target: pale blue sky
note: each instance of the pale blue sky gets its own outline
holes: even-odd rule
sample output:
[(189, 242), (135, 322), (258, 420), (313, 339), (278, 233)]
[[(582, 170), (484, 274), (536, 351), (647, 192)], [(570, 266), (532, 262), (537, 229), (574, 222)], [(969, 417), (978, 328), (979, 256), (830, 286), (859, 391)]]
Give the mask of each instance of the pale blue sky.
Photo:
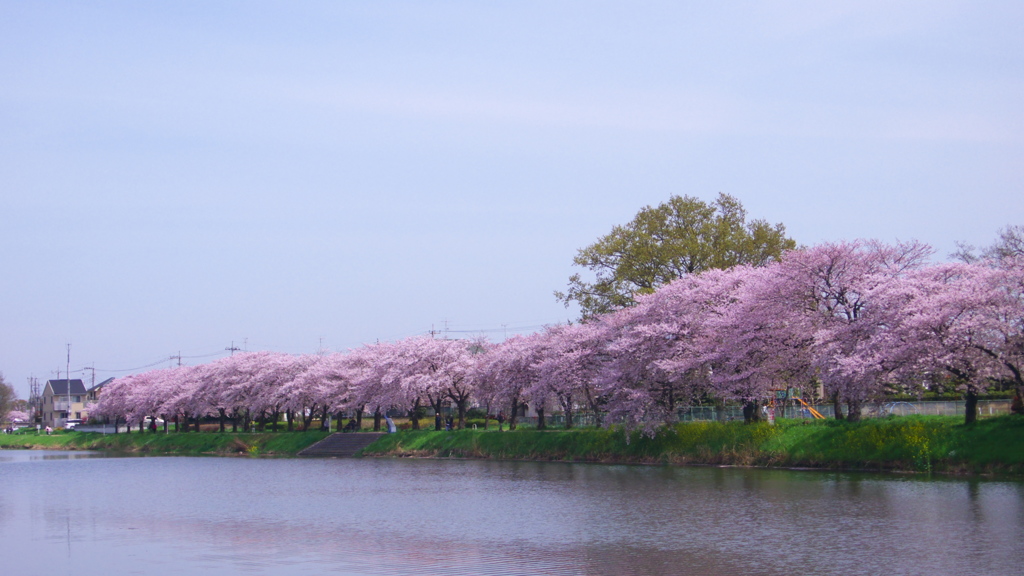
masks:
[(577, 316), (554, 300), (551, 291), (564, 288), (575, 250), (674, 193), (712, 199), (721, 191), (739, 197), (752, 216), (782, 223), (800, 244), (861, 237), (925, 240), (944, 258), (958, 240), (988, 244), (1003, 225), (1024, 223), (1024, 4), (1017, 2), (839, 2), (728, 3), (550, 1), (539, 2), (0, 2), (0, 371), (25, 396), (27, 377), (52, 378), (72, 342), (72, 368), (128, 369), (179, 354), (195, 357), (235, 345), (297, 353), (349, 347), (441, 329), (522, 331)]

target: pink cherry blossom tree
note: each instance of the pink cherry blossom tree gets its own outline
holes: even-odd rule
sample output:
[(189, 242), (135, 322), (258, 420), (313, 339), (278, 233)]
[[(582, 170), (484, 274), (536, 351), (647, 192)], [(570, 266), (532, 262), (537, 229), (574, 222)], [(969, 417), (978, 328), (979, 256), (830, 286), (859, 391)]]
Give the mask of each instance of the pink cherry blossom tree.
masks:
[(881, 285), (922, 266), (931, 251), (929, 247), (914, 242), (890, 245), (874, 242), (855, 241), (823, 244), (811, 248), (787, 253), (778, 268), (782, 280), (778, 285), (783, 305), (803, 312), (814, 337), (813, 355), (815, 368), (827, 392), (833, 395), (837, 407), (836, 416), (841, 417), (838, 401), (843, 398), (849, 407), (848, 418), (852, 421), (860, 420), (863, 403), (873, 398), (880, 398), (885, 391), (885, 383), (892, 368), (864, 353), (870, 343), (886, 327), (883, 309), (872, 304), (870, 294)]
[(503, 414), (507, 410), (510, 431), (516, 428), (518, 415), (532, 397), (541, 402), (534, 407), (539, 407), (540, 423), (544, 419), (543, 404), (544, 392), (537, 388), (540, 377), (537, 365), (541, 352), (541, 339), (536, 336), (528, 336), (516, 335), (495, 346), (491, 347), (478, 357), (471, 374), (479, 398), (488, 408), (496, 406)]
[(792, 388), (807, 389), (811, 381), (810, 377), (812, 333), (806, 317), (779, 297), (780, 285), (779, 265), (774, 264), (762, 268), (739, 267), (719, 273), (715, 282), (704, 289), (705, 294), (699, 298), (705, 310), (702, 329), (688, 346), (690, 356), (696, 360), (696, 368), (706, 374), (710, 389), (716, 398), (738, 400), (743, 403), (745, 421), (760, 420), (760, 405), (777, 391)]
[(537, 363), (540, 374), (538, 385), (546, 388), (550, 395), (556, 398), (564, 416), (566, 429), (573, 427), (573, 418), (578, 405), (588, 409), (594, 416), (598, 425), (603, 425), (602, 418), (614, 386), (608, 384), (606, 379), (602, 377), (610, 358), (606, 348), (608, 344), (609, 332), (606, 326), (596, 319), (582, 324), (560, 325), (547, 328), (545, 351)]
[(411, 397), (420, 398), (420, 392), (416, 387), (415, 376), (409, 372), (409, 364), (415, 358), (407, 354), (410, 347), (402, 343), (378, 343), (362, 347), (349, 353), (353, 397), (352, 402), (360, 412), (367, 406), (372, 409), (374, 416), (374, 430), (379, 430), (381, 426), (381, 419), (391, 408), (404, 408)]
[(700, 387), (707, 384), (707, 368), (699, 343), (703, 337), (709, 308), (708, 290), (720, 286), (721, 270), (710, 273), (688, 276), (673, 282), (651, 295), (639, 297), (635, 307), (619, 311), (602, 319), (605, 359), (599, 375), (600, 388), (607, 399), (610, 417), (629, 426), (641, 426), (650, 431), (657, 425), (674, 422), (679, 407), (690, 403)]
[(939, 381), (952, 380), (965, 394), (965, 421), (971, 424), (976, 418), (978, 393), (996, 380), (1012, 380), (1020, 387), (1019, 343), (1021, 336), (1020, 319), (1024, 317), (1020, 288), (1022, 279), (1011, 269), (987, 266), (982, 263), (968, 264), (957, 263), (931, 266), (913, 271), (905, 277), (881, 286), (875, 298), (891, 315), (888, 333), (875, 342), (878, 361), (901, 366), (906, 378)]

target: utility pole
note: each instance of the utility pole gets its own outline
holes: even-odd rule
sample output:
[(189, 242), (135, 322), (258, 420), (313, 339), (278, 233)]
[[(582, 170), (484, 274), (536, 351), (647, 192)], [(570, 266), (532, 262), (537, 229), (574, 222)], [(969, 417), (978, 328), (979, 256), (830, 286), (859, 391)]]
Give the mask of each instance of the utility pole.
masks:
[(173, 355), (169, 357), (169, 361), (172, 361), (176, 359), (178, 363), (178, 367), (182, 367), (182, 357), (180, 352), (180, 350), (176, 356)]
[(241, 349), (235, 346), (233, 340), (230, 347), (225, 348), (225, 350), (229, 351), (233, 357), (233, 353), (240, 350)]
[(93, 365), (84, 367), (83, 368), (82, 370), (90, 370), (92, 375), (91, 382), (91, 387), (95, 387), (95, 381), (96, 377), (95, 373), (94, 362)]
[(70, 342), (66, 344), (67, 352), (66, 378), (67, 390), (67, 409), (65, 417), (64, 427), (67, 428), (67, 422), (70, 418), (71, 414), (71, 390), (70, 367), (70, 356), (71, 344)]
[(33, 422), (37, 422), (36, 418), (41, 416), (41, 395), (39, 387), (38, 379), (31, 375), (28, 379), (30, 389), (29, 404), (32, 410), (32, 416)]

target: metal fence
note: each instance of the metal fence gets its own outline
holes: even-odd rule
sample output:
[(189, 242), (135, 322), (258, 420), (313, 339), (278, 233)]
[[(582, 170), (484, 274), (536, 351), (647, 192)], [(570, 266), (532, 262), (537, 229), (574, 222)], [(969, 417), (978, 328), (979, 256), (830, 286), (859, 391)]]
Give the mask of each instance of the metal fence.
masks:
[[(965, 401), (921, 401), (907, 402), (902, 401), (865, 405), (862, 412), (862, 417), (877, 417), (915, 415), (963, 416), (965, 411)], [(699, 421), (725, 421), (740, 420), (744, 419), (742, 405), (728, 405), (723, 407), (709, 406), (694, 406), (678, 411), (678, 418), (680, 422)], [(978, 400), (978, 413), (980, 417), (996, 416), (1010, 413), (1010, 400)], [(808, 409), (802, 406), (789, 405), (775, 408), (775, 418), (812, 419), (812, 415)], [(596, 421), (592, 413), (582, 413), (573, 415), (573, 424), (577, 427), (594, 426)], [(545, 419), (547, 427), (556, 428), (564, 427), (565, 420), (563, 414), (548, 415)], [(813, 408), (826, 418), (834, 418), (834, 406), (830, 404), (812, 404)], [(524, 425), (537, 425), (537, 417), (522, 417), (517, 420)]]
[[(863, 417), (884, 417), (892, 415), (902, 416), (909, 415), (931, 415), (962, 416), (965, 412), (965, 401), (921, 401), (907, 402), (901, 401), (866, 405), (862, 413)], [(727, 406), (721, 409), (711, 406), (695, 406), (679, 412), (679, 421), (743, 420), (742, 406)], [(982, 417), (1001, 415), (1010, 413), (1010, 400), (978, 400), (978, 414)], [(811, 412), (804, 407), (790, 405), (775, 408), (775, 418), (812, 418)], [(835, 414), (833, 404), (813, 404), (814, 409), (827, 418), (833, 418)]]
[[(882, 405), (886, 411), (883, 415), (908, 415), (912, 414), (933, 415), (963, 415), (965, 411), (965, 401), (922, 401), (920, 402), (896, 402)], [(978, 400), (978, 414), (982, 417), (1010, 414), (1011, 400)]]
[[(596, 426), (597, 422), (593, 413), (578, 413), (573, 415), (573, 423), (574, 427), (589, 427)], [(545, 417), (545, 423), (547, 427), (556, 428), (564, 428), (565, 422), (565, 417), (561, 414), (549, 415)], [(537, 425), (538, 418), (534, 417), (522, 417), (518, 420), (524, 424)]]
[(80, 425), (74, 428), (76, 431), (109, 434), (120, 432), (126, 432), (126, 426), (122, 423), (116, 427), (112, 424), (100, 424)]

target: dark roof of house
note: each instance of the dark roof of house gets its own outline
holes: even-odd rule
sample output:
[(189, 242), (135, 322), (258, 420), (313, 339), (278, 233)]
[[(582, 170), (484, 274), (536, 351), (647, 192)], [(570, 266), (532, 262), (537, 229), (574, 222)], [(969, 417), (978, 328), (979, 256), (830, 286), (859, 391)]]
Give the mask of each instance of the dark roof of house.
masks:
[(100, 389), (107, 384), (108, 384), (114, 380), (114, 378), (109, 378), (105, 380), (94, 386), (87, 391), (90, 393), (94, 392)]
[[(68, 380), (64, 379), (57, 380), (48, 380), (48, 384), (56, 396), (69, 394), (68, 387)], [(83, 381), (80, 379), (72, 379), (70, 382), (70, 394), (85, 394), (86, 390)]]

